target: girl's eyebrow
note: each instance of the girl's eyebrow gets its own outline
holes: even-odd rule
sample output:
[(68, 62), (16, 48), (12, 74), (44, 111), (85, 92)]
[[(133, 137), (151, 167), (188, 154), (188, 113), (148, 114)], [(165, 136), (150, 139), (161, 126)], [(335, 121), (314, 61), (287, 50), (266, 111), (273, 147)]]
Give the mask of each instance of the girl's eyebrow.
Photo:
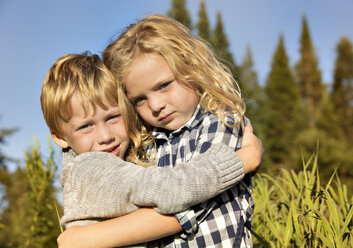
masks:
[(160, 85), (170, 82), (174, 81), (177, 79), (173, 76), (169, 76), (171, 77), (166, 77), (166, 78), (159, 81), (158, 81), (154, 87), (154, 90), (158, 89)]

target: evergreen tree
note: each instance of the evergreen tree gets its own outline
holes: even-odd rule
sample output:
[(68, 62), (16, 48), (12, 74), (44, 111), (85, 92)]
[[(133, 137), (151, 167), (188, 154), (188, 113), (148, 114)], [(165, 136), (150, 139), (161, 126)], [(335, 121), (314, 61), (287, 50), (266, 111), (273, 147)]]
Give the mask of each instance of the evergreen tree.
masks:
[[(7, 129), (0, 129), (0, 145), (4, 145), (5, 141), (6, 138), (11, 135), (19, 129), (15, 128), (9, 128)], [(4, 154), (3, 153), (0, 148), (0, 167), (4, 167), (6, 166), (6, 162), (11, 161), (12, 159), (8, 157)]]
[(213, 45), (219, 57), (224, 59), (230, 63), (235, 66), (235, 63), (232, 55), (229, 50), (229, 44), (228, 40), (224, 31), (222, 17), (220, 12), (217, 12), (217, 20), (216, 25), (213, 31), (212, 41), (212, 45)]
[(2, 201), (1, 223), (4, 228), (0, 230), (0, 247), (31, 247), (35, 248), (50, 247), (57, 247), (56, 240), (60, 232), (58, 221), (54, 207), (54, 203), (56, 200), (53, 183), (56, 166), (53, 163), (53, 152), (50, 152), (50, 157), (46, 162), (42, 162), (42, 158), (39, 149), (38, 142), (29, 152), (25, 152), (26, 158), (25, 170), (22, 166), (18, 166), (14, 172), (10, 172), (4, 167), (0, 167), (0, 180), (4, 193)]
[(334, 104), (336, 112), (339, 118), (340, 126), (344, 133), (349, 143), (353, 143), (353, 51), (352, 44), (348, 38), (344, 37), (339, 41), (336, 49), (337, 55), (335, 63), (334, 76), (334, 81), (332, 89), (332, 100)]
[(24, 172), (23, 168), (17, 167), (16, 171), (11, 172), (7, 170), (4, 167), (0, 169), (0, 179), (4, 192), (3, 200), (1, 199), (2, 203), (7, 203), (2, 205), (2, 209), (1, 213), (2, 219), (2, 223), (4, 227), (0, 232), (0, 247), (19, 247), (25, 243), (25, 235), (28, 231), (29, 217), (28, 209), (29, 205), (29, 199), (28, 194), (29, 190), (29, 185)]
[(206, 8), (204, 0), (202, 0), (200, 3), (200, 8), (198, 14), (199, 20), (197, 24), (198, 34), (201, 38), (209, 42), (210, 42), (210, 33), (209, 22), (206, 10)]
[(342, 141), (343, 135), (342, 129), (338, 127), (340, 124), (339, 117), (336, 113), (333, 103), (330, 98), (326, 90), (325, 90), (322, 96), (322, 99), (318, 109), (318, 113), (317, 118), (316, 125), (315, 125), (318, 130), (325, 133), (330, 136), (338, 138), (336, 139)]
[[(8, 172), (7, 163), (14, 160), (4, 154), (0, 147), (0, 247), (15, 247), (11, 243), (12, 238), (13, 238), (21, 233), (14, 233), (13, 227), (14, 227), (15, 218), (17, 218), (18, 225), (22, 219), (17, 217), (21, 216), (21, 211), (14, 211), (10, 212), (9, 205), (15, 202), (19, 203), (22, 202), (23, 196), (20, 194), (16, 194), (21, 185), (17, 184), (21, 181), (16, 179), (21, 177), (20, 171)], [(18, 130), (16, 128), (11, 128), (7, 129), (0, 129), (0, 146), (4, 145), (7, 137), (11, 135)]]
[(246, 115), (251, 121), (255, 132), (258, 136), (262, 136), (261, 126), (263, 114), (262, 116), (260, 109), (264, 102), (263, 95), (263, 88), (259, 85), (256, 71), (254, 69), (254, 65), (251, 50), (247, 45), (246, 54), (244, 58), (240, 67), (241, 74), (240, 77), (243, 83), (243, 87), (242, 96), (246, 103)]
[(217, 15), (217, 20), (211, 39), (211, 43), (213, 46), (217, 55), (231, 70), (234, 77), (237, 81), (240, 88), (243, 89), (242, 84), (240, 80), (240, 73), (241, 75), (240, 69), (235, 63), (235, 62), (231, 53), (229, 50), (229, 45), (228, 40), (224, 31), (222, 19), (220, 12), (218, 12)]
[(168, 12), (168, 16), (178, 21), (186, 26), (191, 29), (192, 28), (191, 23), (191, 19), (188, 11), (186, 7), (186, 0), (172, 0), (172, 6), (170, 10)]
[(27, 225), (28, 230), (25, 235), (26, 240), (23, 247), (56, 247), (56, 238), (60, 233), (60, 229), (56, 213), (54, 204), (57, 204), (55, 195), (56, 191), (53, 185), (57, 167), (54, 161), (54, 152), (49, 142), (49, 158), (44, 162), (40, 152), (38, 140), (31, 147), (30, 151), (25, 152), (26, 158), (25, 173), (30, 186), (29, 197), (29, 206), (28, 211), (30, 219), (28, 227)]
[(302, 24), (302, 29), (300, 41), (300, 59), (296, 66), (297, 75), (300, 88), (302, 96), (310, 118), (310, 123), (313, 125), (315, 121), (315, 118), (320, 101), (323, 91), (323, 87), (321, 77), (321, 73), (318, 67), (318, 60), (316, 56), (314, 47), (312, 43), (309, 29), (306, 17), (303, 15)]
[(353, 158), (351, 155), (353, 150), (344, 139), (342, 130), (339, 127), (339, 120), (329, 96), (327, 92), (323, 91), (322, 99), (318, 108), (316, 125), (308, 128), (298, 134), (298, 139), (300, 142), (301, 153), (305, 158), (309, 158), (314, 153), (319, 152), (318, 163), (320, 166), (320, 177), (327, 182), (334, 171), (338, 166), (338, 172), (341, 173), (349, 174), (353, 175), (351, 168), (353, 162)]
[(299, 88), (295, 81), (289, 66), (288, 58), (285, 50), (283, 37), (281, 34), (276, 50), (272, 59), (271, 69), (266, 81), (265, 92), (267, 98), (265, 109), (263, 113), (265, 121), (265, 148), (271, 160), (272, 161), (277, 164), (282, 164), (287, 161), (291, 160), (293, 152), (297, 154), (296, 147), (297, 149), (296, 137), (298, 133), (304, 128), (303, 109)]

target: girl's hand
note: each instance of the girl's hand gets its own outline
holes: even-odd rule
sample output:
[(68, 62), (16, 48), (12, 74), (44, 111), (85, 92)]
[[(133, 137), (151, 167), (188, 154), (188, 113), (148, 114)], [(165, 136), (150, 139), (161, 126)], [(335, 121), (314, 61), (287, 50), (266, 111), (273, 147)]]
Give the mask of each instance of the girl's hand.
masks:
[(248, 125), (245, 126), (243, 138), (242, 143), (242, 148), (236, 152), (243, 162), (244, 166), (244, 173), (246, 174), (250, 172), (253, 174), (255, 174), (262, 162), (264, 151), (261, 140), (259, 139), (254, 135), (252, 126), (248, 124)]
[(75, 226), (65, 230), (63, 233), (61, 233), (57, 239), (58, 247), (61, 248), (67, 248), (90, 247), (94, 247), (95, 246), (91, 243), (90, 245), (90, 242), (88, 238), (89, 237), (86, 233), (83, 237), (83, 234), (82, 230), (85, 227)]

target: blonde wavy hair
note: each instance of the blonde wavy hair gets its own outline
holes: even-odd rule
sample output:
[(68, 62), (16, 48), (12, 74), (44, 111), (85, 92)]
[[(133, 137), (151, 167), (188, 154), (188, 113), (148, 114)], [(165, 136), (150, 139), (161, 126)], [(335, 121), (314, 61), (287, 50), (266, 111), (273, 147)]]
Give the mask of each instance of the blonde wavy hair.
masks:
[[(129, 73), (131, 65), (136, 58), (145, 53), (153, 53), (161, 55), (165, 60), (173, 73), (177, 79), (185, 81), (195, 88), (199, 98), (201, 107), (217, 116), (225, 125), (233, 127), (239, 125), (241, 118), (245, 112), (245, 105), (242, 99), (239, 87), (230, 70), (215, 54), (212, 48), (205, 41), (198, 37), (193, 35), (187, 28), (180, 23), (168, 17), (158, 14), (145, 17), (138, 22), (129, 26), (120, 36), (119, 38), (106, 47), (103, 53), (103, 62), (115, 76), (118, 84), (123, 85), (125, 76)], [(226, 118), (227, 114), (235, 115), (235, 119), (233, 123), (227, 123)]]
[(72, 110), (71, 100), (73, 95), (78, 96), (81, 101), (81, 105), (86, 115), (90, 106), (95, 111), (97, 105), (105, 110), (109, 107), (104, 104), (103, 98), (105, 98), (110, 105), (118, 105), (124, 120), (127, 132), (130, 138), (130, 144), (128, 152), (124, 155), (126, 160), (142, 165), (148, 165), (146, 157), (146, 150), (148, 146), (152, 141), (152, 138), (143, 140), (141, 137), (141, 132), (138, 128), (140, 120), (127, 98), (121, 87), (118, 87), (113, 76), (103, 63), (101, 59), (98, 55), (86, 52), (82, 54), (68, 54), (60, 57), (49, 70), (44, 80), (41, 96), (41, 106), (44, 118), (51, 132), (62, 136), (62, 122), (67, 122), (71, 119), (73, 111)]

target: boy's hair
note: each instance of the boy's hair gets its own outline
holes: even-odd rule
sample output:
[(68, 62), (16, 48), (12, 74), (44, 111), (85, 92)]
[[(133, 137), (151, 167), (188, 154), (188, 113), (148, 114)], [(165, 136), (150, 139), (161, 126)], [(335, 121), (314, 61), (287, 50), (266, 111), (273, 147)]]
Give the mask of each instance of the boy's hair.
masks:
[(117, 40), (111, 43), (103, 52), (103, 62), (115, 76), (118, 82), (123, 84), (124, 78), (129, 72), (132, 62), (144, 53), (153, 53), (161, 55), (165, 60), (173, 73), (177, 79), (190, 83), (195, 89), (200, 99), (200, 103), (203, 108), (218, 116), (223, 123), (227, 125), (225, 118), (227, 113), (236, 114), (237, 118), (233, 126), (238, 125), (245, 111), (245, 105), (241, 97), (240, 90), (229, 68), (217, 58), (212, 48), (202, 39), (193, 35), (187, 28), (180, 23), (163, 15), (158, 14), (145, 17), (135, 24), (130, 25), (120, 36)]
[(141, 159), (144, 160), (146, 155), (144, 147), (147, 147), (147, 143), (151, 142), (148, 138), (142, 139), (138, 126), (139, 124), (139, 119), (133, 108), (121, 88), (117, 86), (113, 76), (105, 66), (98, 55), (86, 52), (82, 54), (68, 54), (60, 57), (49, 70), (46, 76), (42, 87), (41, 100), (41, 105), (43, 114), (50, 131), (60, 136), (62, 132), (61, 126), (63, 122), (68, 122), (72, 116), (72, 109), (71, 100), (73, 95), (77, 95), (81, 101), (81, 105), (86, 114), (90, 106), (94, 111), (97, 105), (106, 110), (108, 108), (101, 99), (103, 95), (110, 105), (118, 105), (126, 126), (127, 133), (131, 138), (130, 147), (126, 159), (136, 163), (141, 164)]

